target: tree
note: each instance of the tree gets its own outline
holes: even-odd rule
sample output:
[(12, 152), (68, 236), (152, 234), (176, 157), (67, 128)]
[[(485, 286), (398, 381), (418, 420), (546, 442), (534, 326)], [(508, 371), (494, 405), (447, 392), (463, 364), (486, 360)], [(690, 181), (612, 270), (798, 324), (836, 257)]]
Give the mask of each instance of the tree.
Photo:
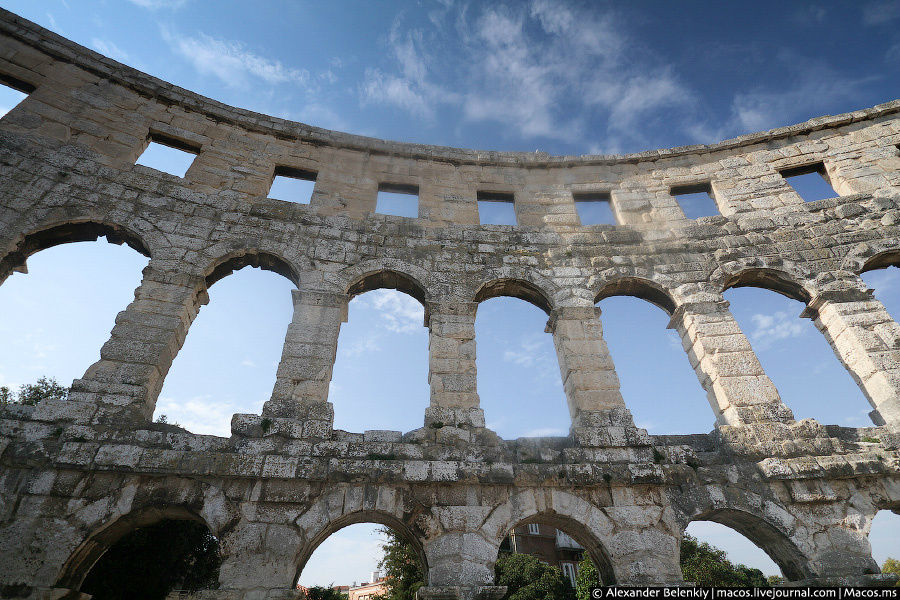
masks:
[(681, 568), (684, 579), (703, 586), (766, 587), (770, 586), (764, 574), (758, 569), (748, 567), (742, 564), (735, 565), (728, 560), (725, 552), (705, 542), (701, 542), (686, 533), (682, 539), (681, 550)]
[(387, 594), (380, 597), (386, 600), (414, 600), (416, 591), (424, 585), (424, 572), (417, 555), (411, 543), (396, 533), (392, 528), (383, 527), (378, 531), (386, 536), (387, 540), (382, 544), (383, 555), (378, 567), (384, 571), (386, 579)]
[(533, 556), (525, 554), (509, 554), (500, 557), (496, 564), (495, 571), (495, 577), (496, 585), (507, 586), (507, 593), (503, 600), (575, 600), (575, 591), (559, 569), (544, 563)]
[(576, 596), (577, 600), (591, 600), (590, 589), (601, 584), (598, 570), (590, 558), (587, 556), (578, 564), (578, 572), (576, 580)]
[[(892, 574), (900, 576), (900, 560), (892, 558), (887, 558), (881, 568), (882, 573), (888, 574)], [(900, 580), (898, 580), (895, 586), (900, 588)]]
[(305, 593), (306, 600), (346, 600), (347, 595), (343, 594), (338, 590), (332, 587), (314, 586), (307, 589)]
[(20, 387), (18, 393), (14, 394), (5, 386), (0, 387), (0, 405), (5, 404), (16, 403), (29, 406), (34, 406), (41, 400), (45, 399), (66, 400), (68, 395), (68, 389), (62, 386), (53, 378), (41, 377), (33, 384), (25, 384)]

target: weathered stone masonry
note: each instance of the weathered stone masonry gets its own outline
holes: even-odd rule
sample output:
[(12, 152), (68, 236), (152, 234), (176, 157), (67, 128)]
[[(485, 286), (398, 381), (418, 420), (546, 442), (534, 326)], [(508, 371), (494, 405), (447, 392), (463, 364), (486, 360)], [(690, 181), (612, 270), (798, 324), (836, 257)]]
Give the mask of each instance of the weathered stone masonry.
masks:
[[(382, 141), (329, 131), (229, 107), (134, 71), (5, 12), (0, 17), (0, 76), (32, 93), (0, 121), (0, 281), (25, 266), (28, 256), (55, 244), (98, 238), (129, 245), (151, 258), (133, 302), (122, 311), (97, 363), (73, 383), (70, 401), (0, 408), (0, 592), (34, 598), (75, 598), (88, 569), (104, 550), (131, 529), (166, 518), (202, 520), (221, 539), (224, 557), (219, 590), (202, 594), (209, 599), (293, 598), (292, 583), (318, 543), (344, 525), (365, 520), (391, 525), (414, 542), (429, 572), (421, 598), (492, 598), (503, 592), (493, 586), (493, 565), (502, 538), (517, 524), (538, 519), (564, 528), (589, 550), (608, 584), (678, 583), (679, 539), (692, 519), (710, 519), (731, 526), (764, 548), (791, 581), (881, 581), (866, 535), (878, 509), (900, 510), (900, 329), (858, 277), (863, 270), (895, 264), (900, 256), (900, 102), (722, 142), (621, 156), (564, 156), (474, 151)], [(259, 415), (234, 415), (231, 438), (197, 435), (149, 421), (163, 380), (213, 282), (248, 264), (276, 271), (295, 282), (294, 309), (271, 398)], [(401, 289), (424, 303), (429, 337), (431, 399), (422, 398), (423, 428), (410, 432), (334, 430), (327, 394), (339, 331), (351, 296), (381, 287)], [(569, 437), (505, 441), (486, 428), (476, 388), (474, 320), (479, 301), (498, 295), (518, 296), (546, 310), (573, 422)], [(722, 297), (724, 288), (756, 284), (799, 299), (872, 404), (876, 427), (859, 430), (795, 419), (767, 377)], [(602, 335), (596, 300), (622, 294), (644, 298), (668, 312), (713, 409), (716, 426), (711, 434), (653, 437), (633, 425)], [(152, 135), (189, 145), (200, 152), (183, 180), (133, 164)], [(779, 171), (821, 162), (840, 197), (806, 204), (788, 187)], [(316, 173), (312, 204), (298, 205), (265, 198), (277, 166)], [(670, 192), (672, 187), (709, 182), (722, 216), (687, 220)], [(418, 186), (419, 219), (374, 215), (378, 186)], [(513, 193), (518, 226), (479, 226), (476, 195), (481, 191)], [(609, 191), (618, 226), (580, 226), (571, 194)]]

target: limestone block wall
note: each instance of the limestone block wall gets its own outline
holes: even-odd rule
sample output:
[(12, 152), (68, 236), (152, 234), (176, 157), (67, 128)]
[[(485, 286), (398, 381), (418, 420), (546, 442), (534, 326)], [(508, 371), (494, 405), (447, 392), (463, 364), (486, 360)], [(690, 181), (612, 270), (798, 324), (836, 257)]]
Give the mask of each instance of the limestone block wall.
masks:
[[(0, 285), (13, 271), (25, 271), (29, 255), (58, 244), (99, 238), (130, 245), (150, 258), (134, 300), (120, 314), (97, 363), (73, 383), (69, 399), (0, 409), (0, 596), (39, 598), (82, 597), (79, 586), (98, 557), (126, 532), (166, 518), (203, 521), (223, 544), (220, 588), (202, 593), (203, 598), (292, 598), (292, 584), (317, 545), (340, 527), (366, 520), (392, 526), (413, 542), (429, 574), (419, 598), (491, 598), (503, 595), (492, 579), (500, 541), (513, 527), (537, 519), (563, 528), (590, 552), (606, 584), (678, 583), (679, 539), (691, 520), (708, 519), (733, 527), (767, 551), (791, 581), (883, 583), (866, 537), (878, 510), (900, 510), (900, 329), (860, 281), (861, 271), (900, 263), (900, 101), (713, 144), (614, 156), (566, 156), (489, 152), (390, 142), (330, 131), (223, 105), (116, 63), (13, 15), (0, 11), (0, 76), (30, 94), (0, 121)], [(294, 311), (270, 399), (260, 415), (234, 415), (230, 438), (198, 435), (149, 420), (167, 372), (215, 281), (248, 264), (275, 271), (294, 282)], [(328, 390), (339, 331), (351, 297), (376, 288), (400, 289), (424, 303), (429, 331), (429, 398), (421, 398), (423, 428), (412, 431), (335, 431)], [(479, 302), (497, 296), (518, 296), (547, 312), (573, 423), (567, 437), (503, 440), (486, 427), (476, 385), (474, 317)], [(793, 418), (728, 310), (722, 291), (739, 285), (763, 286), (799, 300), (872, 404), (873, 427), (860, 430)], [(651, 436), (634, 426), (606, 345), (596, 301), (615, 294), (640, 297), (667, 311), (710, 402), (717, 428), (707, 435)], [(151, 139), (194, 150), (197, 157), (183, 179), (133, 164)], [(265, 197), (277, 169), (315, 174), (311, 204), (294, 204)], [(782, 172), (820, 167), (839, 196), (806, 204), (785, 181)], [(375, 214), (376, 192), (385, 185), (418, 189), (418, 219)], [(607, 193), (618, 225), (584, 226), (578, 219), (572, 194)], [(511, 194), (518, 225), (479, 225), (478, 193)], [(720, 215), (687, 220), (672, 192), (684, 187), (709, 186)]]

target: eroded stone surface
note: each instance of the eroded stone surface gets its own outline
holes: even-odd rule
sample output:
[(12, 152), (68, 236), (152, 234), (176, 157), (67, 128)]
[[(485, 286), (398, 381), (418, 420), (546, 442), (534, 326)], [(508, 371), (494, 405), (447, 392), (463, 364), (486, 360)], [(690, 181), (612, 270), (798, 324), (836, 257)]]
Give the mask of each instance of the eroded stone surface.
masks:
[[(396, 143), (329, 131), (225, 106), (130, 69), (5, 12), (0, 15), (0, 75), (34, 91), (0, 121), (0, 281), (24, 266), (29, 255), (58, 243), (98, 238), (128, 244), (151, 257), (134, 300), (120, 315), (98, 362), (73, 383), (69, 401), (0, 407), (0, 594), (37, 598), (73, 597), (94, 560), (122, 534), (163, 518), (202, 519), (223, 543), (220, 588), (198, 598), (290, 599), (292, 583), (319, 542), (344, 525), (368, 520), (392, 526), (412, 541), (428, 569), (427, 598), (494, 598), (493, 567), (501, 540), (517, 524), (536, 518), (564, 529), (588, 549), (608, 584), (678, 583), (679, 538), (692, 519), (709, 519), (733, 527), (766, 550), (792, 581), (879, 581), (866, 535), (878, 509), (900, 509), (900, 329), (861, 282), (860, 271), (895, 263), (900, 255), (900, 102), (704, 146), (617, 156), (555, 157), (542, 154), (486, 152)], [(197, 435), (149, 421), (163, 380), (213, 282), (246, 264), (274, 270), (295, 282), (294, 309), (272, 395), (260, 415), (234, 415), (231, 438)], [(339, 330), (351, 296), (379, 287), (400, 288), (426, 305), (431, 395), (422, 399), (423, 427), (410, 432), (334, 430), (328, 389)], [(478, 301), (513, 294), (547, 311), (573, 423), (568, 437), (504, 441), (486, 427), (476, 388), (474, 318)], [(761, 285), (798, 298), (871, 402), (877, 428), (853, 429), (792, 418), (721, 297), (733, 285)], [(717, 428), (710, 434), (651, 436), (636, 427), (622, 398), (594, 303), (620, 293), (645, 298), (668, 312), (713, 409)], [(133, 164), (152, 135), (200, 148), (184, 179)], [(804, 204), (778, 172), (820, 161), (840, 197)], [(311, 204), (299, 205), (265, 198), (277, 166), (317, 173)], [(419, 186), (418, 220), (373, 214), (379, 184)], [(476, 194), (479, 190), (513, 192), (519, 226), (478, 226)], [(722, 216), (687, 220), (669, 190), (709, 181)], [(609, 190), (619, 226), (579, 225), (572, 193)]]

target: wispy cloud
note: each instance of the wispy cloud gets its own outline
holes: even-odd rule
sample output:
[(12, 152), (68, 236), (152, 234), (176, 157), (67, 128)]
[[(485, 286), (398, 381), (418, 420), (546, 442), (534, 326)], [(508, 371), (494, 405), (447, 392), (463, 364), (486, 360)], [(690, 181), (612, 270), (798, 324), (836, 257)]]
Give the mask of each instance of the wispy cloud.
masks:
[(160, 397), (157, 404), (155, 415), (166, 415), (168, 423), (178, 423), (189, 431), (195, 433), (215, 435), (226, 437), (231, 435), (231, 419), (233, 414), (242, 411), (238, 405), (225, 401), (220, 398), (214, 401), (211, 395), (202, 395), (183, 400), (172, 397)]
[(423, 332), (424, 314), (424, 308), (419, 302), (410, 296), (395, 290), (387, 289), (379, 289), (368, 293), (355, 300), (375, 310), (378, 314), (378, 326), (392, 332), (408, 334)]
[[(453, 9), (450, 2), (430, 17), (433, 28), (400, 32), (396, 22), (389, 41), (394, 70), (372, 69), (367, 74), (361, 93), (363, 101), (395, 106), (429, 120), (442, 105), (460, 109), (462, 119), (472, 122), (495, 122), (515, 128), (517, 133), (526, 137), (561, 139), (582, 139), (588, 121), (598, 118), (606, 121), (610, 130), (621, 136), (630, 135), (631, 125), (646, 112), (693, 104), (694, 96), (667, 66), (650, 61), (638, 61), (627, 53), (628, 42), (623, 25), (612, 12), (601, 13), (546, 0), (534, 0), (523, 6), (489, 6), (470, 14), (468, 5)], [(455, 29), (444, 24), (456, 21)], [(439, 70), (442, 79), (431, 76)], [(445, 57), (454, 56), (452, 65)]]
[(187, 0), (128, 0), (133, 4), (142, 8), (153, 10), (167, 9), (172, 10), (182, 8), (187, 2)]
[(875, 2), (870, 2), (863, 7), (862, 16), (862, 23), (869, 26), (884, 24), (900, 17), (900, 4), (894, 0), (882, 0)]
[(806, 330), (803, 323), (795, 316), (791, 316), (787, 312), (779, 311), (772, 314), (754, 314), (751, 318), (755, 329), (749, 334), (753, 341), (763, 348), (772, 346), (775, 342), (803, 335)]
[(111, 41), (94, 37), (91, 41), (91, 47), (98, 52), (108, 57), (120, 62), (126, 62), (130, 60), (128, 53), (122, 50)]
[(252, 52), (242, 43), (238, 41), (218, 39), (201, 32), (194, 37), (176, 34), (163, 27), (162, 32), (163, 38), (173, 51), (187, 60), (198, 72), (216, 77), (228, 86), (235, 87), (245, 87), (252, 79), (260, 80), (272, 85), (288, 83), (305, 85), (310, 81), (309, 73), (304, 69), (297, 69), (286, 66), (280, 61), (266, 58)]

